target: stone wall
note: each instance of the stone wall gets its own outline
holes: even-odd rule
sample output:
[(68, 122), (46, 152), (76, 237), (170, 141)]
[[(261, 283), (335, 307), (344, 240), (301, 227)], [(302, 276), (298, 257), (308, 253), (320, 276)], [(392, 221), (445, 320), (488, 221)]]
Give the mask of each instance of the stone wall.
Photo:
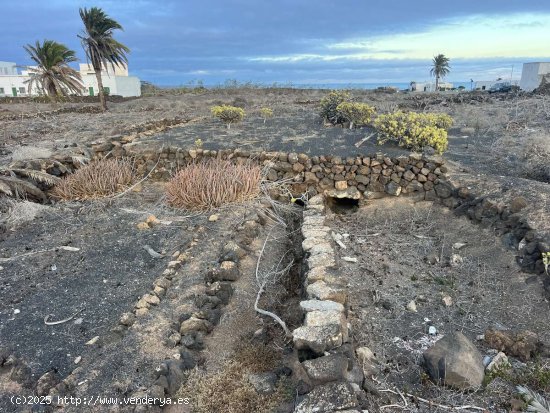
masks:
[[(532, 227), (522, 211), (525, 201), (520, 197), (508, 200), (491, 197), (465, 186), (459, 186), (451, 181), (443, 158), (439, 156), (428, 156), (415, 153), (395, 158), (388, 157), (381, 154), (343, 158), (336, 156), (309, 156), (305, 154), (273, 152), (252, 152), (240, 149), (230, 150), (219, 150), (187, 149), (176, 147), (157, 147), (135, 143), (124, 144), (124, 140), (107, 144), (97, 144), (92, 147), (96, 156), (100, 158), (109, 154), (117, 156), (134, 156), (139, 174), (145, 174), (154, 169), (150, 176), (154, 179), (167, 180), (178, 169), (190, 163), (212, 158), (231, 159), (237, 162), (257, 162), (264, 167), (267, 181), (287, 180), (289, 189), (295, 198), (307, 193), (309, 197), (319, 194), (334, 198), (351, 198), (362, 202), (386, 196), (409, 195), (418, 200), (437, 201), (485, 226), (494, 227), (499, 235), (508, 237), (509, 243), (517, 247), (525, 246), (520, 249), (518, 262), (524, 270), (540, 273), (544, 271), (541, 253), (550, 250), (550, 234), (539, 231)], [(288, 194), (280, 194), (275, 191), (272, 196), (288, 200)]]
[[(310, 197), (320, 194), (334, 198), (350, 198), (362, 202), (386, 196), (410, 195), (417, 200), (437, 201), (485, 226), (495, 228), (498, 235), (507, 237), (509, 244), (520, 248), (518, 262), (524, 270), (542, 273), (544, 269), (540, 253), (550, 251), (550, 233), (536, 230), (523, 210), (527, 202), (518, 197), (512, 199), (476, 192), (475, 185), (461, 186), (451, 181), (443, 158), (412, 153), (408, 156), (392, 158), (381, 154), (343, 158), (336, 156), (309, 156), (305, 154), (276, 152), (253, 152), (240, 149), (230, 150), (209, 150), (197, 148), (187, 149), (174, 146), (165, 146), (135, 139), (188, 121), (176, 118), (159, 120), (154, 124), (139, 125), (132, 134), (125, 136), (114, 136), (105, 141), (93, 142), (88, 148), (70, 148), (80, 150), (83, 155), (99, 159), (109, 156), (121, 157), (129, 156), (134, 158), (138, 173), (143, 176), (150, 172), (150, 178), (156, 180), (168, 180), (176, 170), (190, 163), (210, 159), (229, 159), (235, 162), (257, 162), (265, 168), (265, 177), (269, 181), (285, 180), (292, 196), (299, 197), (305, 194)], [(64, 155), (54, 155), (54, 162), (42, 161), (19, 161), (15, 167), (23, 169), (39, 169), (60, 177), (81, 166), (78, 156)], [(288, 193), (280, 193), (273, 189), (272, 197), (288, 201)]]

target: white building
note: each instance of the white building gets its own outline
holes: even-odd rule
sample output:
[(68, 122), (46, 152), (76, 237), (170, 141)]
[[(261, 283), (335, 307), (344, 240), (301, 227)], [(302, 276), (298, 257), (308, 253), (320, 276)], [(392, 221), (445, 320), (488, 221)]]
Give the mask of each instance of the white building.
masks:
[[(436, 92), (436, 86), (435, 82), (411, 82), (410, 85), (409, 90), (413, 92)], [(453, 89), (454, 85), (448, 82), (444, 82), (440, 81), (439, 84), (439, 90), (449, 90)]]
[(520, 89), (530, 92), (539, 87), (544, 77), (546, 76), (550, 79), (550, 62), (532, 62), (530, 63), (524, 63), (523, 65), (522, 74), (520, 82)]
[(474, 85), (474, 90), (479, 90), (483, 91), (485, 90), (489, 90), (494, 86), (498, 84), (502, 84), (514, 86), (519, 86), (519, 80), (514, 79), (512, 80), (506, 80), (499, 78), (501, 79), (486, 81), (476, 81)]
[[(124, 97), (132, 97), (141, 95), (141, 84), (139, 78), (133, 76), (129, 76), (127, 66), (113, 68), (109, 66), (101, 72), (104, 91), (110, 95), (118, 95)], [(0, 62), (0, 97), (9, 96), (28, 96), (28, 83), (24, 83), (30, 79), (28, 70), (24, 70), (19, 74), (17, 71), (16, 64), (11, 62)], [(84, 87), (82, 91), (82, 95), (88, 95), (92, 96), (97, 95), (99, 90), (94, 70), (89, 64), (80, 64), (79, 69)], [(41, 92), (35, 84), (29, 96), (39, 96)]]

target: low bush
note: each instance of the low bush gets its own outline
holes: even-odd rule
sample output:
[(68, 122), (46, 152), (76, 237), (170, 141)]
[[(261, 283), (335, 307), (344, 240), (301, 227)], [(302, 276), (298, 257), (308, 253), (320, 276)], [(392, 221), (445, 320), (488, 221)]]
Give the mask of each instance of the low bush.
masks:
[(130, 187), (137, 179), (133, 163), (129, 158), (122, 159), (105, 159), (93, 161), (77, 170), (63, 179), (53, 187), (51, 194), (54, 198), (65, 200), (84, 200), (104, 198), (122, 192)]
[(448, 145), (447, 130), (452, 125), (453, 121), (449, 115), (438, 113), (422, 113), (397, 111), (393, 113), (380, 115), (375, 120), (374, 125), (378, 133), (378, 143), (382, 144), (388, 141), (395, 141), (399, 146), (414, 150), (421, 150), (426, 147), (431, 147), (439, 154), (443, 153), (446, 149)]
[(187, 210), (198, 211), (203, 211), (219, 207), (226, 204), (247, 201), (259, 196), (260, 190), (261, 170), (259, 166), (250, 164), (234, 164), (228, 161), (216, 160), (209, 160), (188, 165), (179, 171), (168, 183), (166, 189), (167, 201), (170, 206)]
[(273, 110), (269, 108), (265, 107), (264, 107), (260, 109), (260, 114), (263, 119), (264, 123), (268, 120), (266, 119), (272, 118), (273, 116)]
[(349, 92), (345, 91), (331, 91), (330, 93), (322, 98), (320, 104), (320, 116), (327, 121), (335, 125), (344, 123), (346, 120), (338, 110), (337, 108), (341, 103), (349, 101), (350, 97)]
[(370, 123), (375, 112), (375, 108), (365, 103), (343, 102), (338, 105), (336, 109), (339, 115), (340, 116), (350, 123), (350, 129), (353, 129), (354, 126), (362, 126), (366, 125)]
[(219, 106), (215, 106), (211, 108), (211, 112), (213, 116), (218, 118), (226, 124), (228, 129), (230, 129), (232, 123), (234, 123), (242, 121), (245, 115), (244, 109), (238, 107), (227, 105), (221, 105)]

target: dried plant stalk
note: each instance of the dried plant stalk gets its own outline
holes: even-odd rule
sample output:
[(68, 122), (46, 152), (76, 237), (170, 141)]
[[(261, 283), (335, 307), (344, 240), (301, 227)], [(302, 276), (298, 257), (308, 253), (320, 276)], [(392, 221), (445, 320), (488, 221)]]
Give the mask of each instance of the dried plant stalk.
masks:
[(258, 196), (260, 192), (261, 170), (259, 166), (248, 163), (240, 164), (234, 164), (228, 160), (211, 160), (193, 163), (180, 170), (168, 183), (166, 189), (167, 201), (170, 206), (187, 210), (198, 211), (203, 211), (219, 207), (226, 204), (243, 202), (253, 199)]
[(132, 161), (126, 158), (118, 159), (106, 159), (90, 162), (62, 180), (52, 189), (51, 194), (53, 197), (64, 200), (85, 200), (102, 198), (116, 194), (123, 191), (133, 183), (136, 179), (136, 175)]

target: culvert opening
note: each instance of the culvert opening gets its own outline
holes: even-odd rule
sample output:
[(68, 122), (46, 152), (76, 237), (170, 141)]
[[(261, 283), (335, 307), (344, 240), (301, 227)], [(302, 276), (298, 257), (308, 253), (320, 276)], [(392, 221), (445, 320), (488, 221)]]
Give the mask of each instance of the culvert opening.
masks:
[(327, 197), (326, 202), (331, 211), (337, 214), (350, 214), (356, 212), (359, 208), (359, 199), (356, 199), (344, 197), (340, 198), (334, 197)]

